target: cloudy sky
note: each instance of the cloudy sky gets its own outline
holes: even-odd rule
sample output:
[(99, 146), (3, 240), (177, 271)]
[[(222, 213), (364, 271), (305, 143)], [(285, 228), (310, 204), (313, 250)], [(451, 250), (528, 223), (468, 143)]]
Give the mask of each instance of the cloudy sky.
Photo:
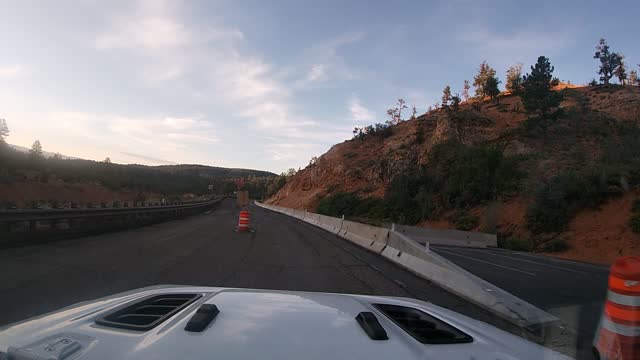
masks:
[(332, 145), (351, 137), (353, 126), (385, 121), (385, 111), (400, 96), (423, 112), (439, 99), (442, 87), (449, 84), (459, 92), (464, 79), (471, 79), (481, 60), (487, 60), (503, 79), (507, 66), (520, 62), (528, 66), (540, 55), (549, 56), (559, 78), (582, 84), (596, 76), (596, 62), (592, 58), (596, 41), (604, 35), (614, 50), (624, 53), (630, 66), (640, 63), (637, 25), (640, 1), (616, 2), (615, 9), (603, 1), (413, 1), (334, 0), (308, 1), (261, 0), (197, 1), (0, 1), (0, 118), (5, 118), (11, 130), (8, 142), (29, 147), (38, 138), (46, 151), (99, 160), (109, 156), (114, 162), (151, 164), (174, 163), (198, 163), (221, 166), (265, 169), (277, 172), (306, 165), (311, 157), (324, 153)]

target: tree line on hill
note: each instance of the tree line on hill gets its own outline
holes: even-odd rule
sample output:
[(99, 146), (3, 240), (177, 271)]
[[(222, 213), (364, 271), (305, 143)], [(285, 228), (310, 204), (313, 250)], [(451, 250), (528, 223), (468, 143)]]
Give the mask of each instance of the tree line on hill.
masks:
[[(212, 167), (196, 165), (147, 166), (132, 164), (126, 165), (113, 163), (109, 157), (102, 161), (65, 158), (59, 153), (47, 158), (39, 140), (35, 141), (27, 153), (13, 149), (5, 142), (10, 132), (5, 118), (0, 121), (0, 183), (45, 182), (55, 179), (70, 183), (98, 183), (112, 190), (126, 190), (138, 192), (141, 202), (144, 192), (161, 194), (168, 199), (177, 199), (181, 195), (191, 193), (198, 195), (214, 194), (229, 194), (239, 189), (235, 179), (244, 178), (242, 190), (248, 190), (252, 198), (262, 199), (273, 195), (285, 184), (287, 179), (295, 174), (295, 170), (291, 169), (286, 173), (276, 175), (266, 171)], [(208, 189), (212, 184), (213, 190)]]
[[(481, 231), (496, 232), (495, 213), (492, 216), (489, 204), (500, 198), (507, 198), (523, 190), (531, 197), (526, 216), (527, 226), (533, 235), (531, 239), (501, 238), (502, 245), (520, 250), (539, 250), (556, 251), (566, 248), (566, 243), (554, 237), (549, 242), (540, 234), (558, 233), (564, 230), (580, 209), (593, 208), (640, 185), (640, 129), (637, 124), (620, 122), (585, 106), (563, 109), (559, 106), (565, 96), (575, 97), (578, 104), (586, 104), (585, 95), (570, 89), (556, 91), (559, 80), (553, 76), (554, 68), (547, 57), (541, 55), (525, 75), (521, 63), (507, 69), (505, 87), (508, 92), (520, 97), (527, 118), (520, 128), (514, 130), (514, 134), (550, 145), (549, 137), (553, 138), (554, 145), (542, 147), (536, 156), (505, 155), (503, 143), (486, 145), (465, 143), (463, 123), (473, 116), (474, 105), (489, 99), (499, 105), (501, 93), (498, 86), (501, 82), (496, 76), (496, 71), (483, 61), (472, 83), (465, 79), (462, 94), (453, 93), (449, 84), (443, 89), (442, 101), (429, 109), (439, 111), (451, 121), (457, 136), (434, 146), (429, 155), (429, 163), (395, 175), (387, 186), (383, 198), (362, 198), (356, 193), (340, 192), (329, 194), (318, 203), (317, 211), (322, 214), (355, 218), (378, 222), (394, 222), (414, 224), (426, 219), (435, 219), (444, 213), (452, 212), (450, 219), (459, 230), (475, 229), (481, 221), (477, 216), (470, 215), (469, 209), (481, 205), (487, 206)], [(599, 81), (593, 80), (589, 83), (595, 92), (615, 92), (625, 86), (639, 86), (636, 70), (628, 71), (622, 54), (612, 51), (605, 40), (600, 39), (593, 57), (598, 60)], [(526, 171), (538, 161), (553, 156), (554, 146), (561, 146), (575, 154), (570, 166), (559, 167), (559, 172), (545, 179)], [(354, 129), (354, 139), (364, 140), (369, 137), (389, 138), (393, 133), (391, 126), (403, 121), (401, 111), (407, 107), (401, 98), (395, 107), (387, 111), (390, 118), (387, 122)], [(566, 131), (572, 131), (575, 135), (598, 139), (599, 155), (590, 159), (577, 148), (572, 136), (567, 136)], [(640, 233), (640, 199), (628, 219), (632, 230)], [(461, 108), (461, 103), (471, 99), (469, 92), (471, 85), (475, 88), (472, 107)], [(424, 142), (419, 124), (416, 142)], [(619, 84), (611, 84), (614, 77)]]
[[(512, 65), (506, 72), (505, 91), (520, 96), (528, 113), (539, 112), (542, 118), (540, 126), (547, 126), (546, 122), (554, 114), (546, 112), (558, 105), (561, 100), (560, 95), (548, 92), (546, 88), (557, 86), (560, 81), (556, 78), (545, 79), (555, 70), (547, 57), (541, 56), (531, 70), (531, 74), (523, 74), (523, 64)], [(480, 64), (477, 74), (473, 77), (474, 96), (470, 96), (469, 91), (471, 87), (469, 80), (464, 80), (462, 92), (454, 94), (450, 85), (446, 85), (443, 90), (442, 101), (428, 107), (427, 113), (439, 109), (456, 111), (461, 103), (471, 100), (481, 101), (487, 98), (498, 103), (501, 93), (499, 86), (502, 82), (496, 75), (496, 70), (485, 61)], [(593, 58), (599, 61), (598, 73), (600, 82), (593, 78), (589, 83), (590, 86), (603, 85), (610, 85), (613, 78), (617, 79), (620, 85), (640, 86), (637, 70), (633, 69), (629, 70), (622, 53), (612, 51), (603, 37), (598, 43)], [(412, 115), (407, 119), (403, 119), (402, 111), (408, 108), (405, 100), (400, 97), (394, 107), (387, 110), (388, 120), (384, 122), (361, 127), (355, 127), (353, 131), (353, 138), (362, 140), (369, 135), (382, 138), (390, 137), (393, 131), (388, 128), (399, 123), (416, 118), (416, 107), (412, 105)]]

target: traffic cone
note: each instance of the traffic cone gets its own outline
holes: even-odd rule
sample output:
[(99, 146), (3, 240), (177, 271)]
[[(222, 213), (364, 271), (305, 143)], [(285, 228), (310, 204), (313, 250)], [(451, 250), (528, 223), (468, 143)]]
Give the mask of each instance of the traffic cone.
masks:
[(241, 210), (239, 214), (239, 219), (237, 229), (238, 232), (245, 232), (250, 230), (249, 226), (249, 222), (250, 216), (249, 212), (246, 208), (242, 210)]
[(608, 294), (600, 324), (594, 340), (594, 346), (602, 360), (623, 360), (640, 359), (640, 256), (630, 256), (620, 258), (615, 261), (610, 270)]

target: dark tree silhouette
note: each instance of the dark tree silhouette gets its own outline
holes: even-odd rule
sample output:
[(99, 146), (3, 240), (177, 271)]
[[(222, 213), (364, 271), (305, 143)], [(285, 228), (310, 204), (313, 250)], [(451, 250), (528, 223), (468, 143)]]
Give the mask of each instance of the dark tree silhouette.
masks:
[(43, 151), (42, 146), (39, 140), (35, 140), (29, 152), (29, 155), (33, 158), (42, 158), (43, 156)]
[(548, 121), (553, 119), (557, 114), (556, 109), (560, 104), (562, 97), (560, 93), (551, 89), (558, 82), (553, 77), (554, 68), (550, 63), (548, 57), (540, 56), (536, 64), (531, 67), (531, 73), (523, 76), (523, 80), (521, 97), (525, 110), (530, 114), (535, 114), (540, 116), (541, 125), (545, 131), (548, 126)]
[(9, 133), (10, 132), (7, 124), (5, 119), (0, 119), (0, 142), (4, 143), (5, 142), (5, 138), (8, 137)]
[(620, 54), (620, 63), (618, 67), (614, 70), (614, 74), (618, 79), (621, 85), (625, 85), (627, 79), (626, 66), (624, 62), (624, 55)]
[(631, 70), (629, 73), (628, 81), (628, 85), (634, 86), (638, 85), (638, 75), (636, 70)]
[(513, 93), (517, 92), (520, 89), (522, 81), (522, 70), (523, 64), (516, 64), (508, 69), (506, 74), (506, 78), (505, 89)]
[(500, 82), (501, 81), (494, 76), (489, 76), (486, 81), (485, 86), (486, 95), (490, 97), (492, 100), (496, 100), (497, 103), (499, 103), (498, 96), (500, 93), (498, 86)]
[(447, 85), (443, 90), (442, 101), (441, 105), (443, 109), (447, 109), (452, 98), (451, 89), (449, 85)]
[(622, 57), (621, 55), (611, 51), (609, 46), (604, 38), (601, 38), (597, 46), (596, 47), (596, 51), (593, 58), (600, 60), (600, 67), (598, 71), (600, 75), (600, 79), (605, 85), (609, 84), (610, 80), (614, 75), (617, 68), (621, 65), (622, 61)]
[(473, 84), (475, 88), (475, 97), (483, 98), (488, 95), (486, 87), (488, 77), (495, 77), (496, 73), (495, 69), (491, 68), (486, 61), (483, 61), (480, 66), (478, 73), (474, 78)]
[(462, 94), (462, 98), (464, 101), (468, 101), (469, 97), (469, 94), (470, 84), (468, 80), (464, 80), (464, 82)]

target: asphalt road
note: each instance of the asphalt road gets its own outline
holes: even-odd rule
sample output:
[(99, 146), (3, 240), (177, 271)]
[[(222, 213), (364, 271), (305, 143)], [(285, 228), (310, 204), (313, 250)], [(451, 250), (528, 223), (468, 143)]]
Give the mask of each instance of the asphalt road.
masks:
[(563, 320), (589, 341), (593, 338), (600, 318), (607, 291), (607, 282), (609, 271), (607, 267), (527, 253), (498, 249), (479, 249), (439, 246), (431, 246), (432, 250), (473, 274), (480, 277)]
[(458, 298), (409, 272), (330, 233), (301, 221), (254, 206), (250, 206), (253, 233), (237, 233), (233, 231), (239, 215), (232, 199), (226, 199), (212, 212), (145, 227), (95, 236), (46, 243), (35, 246), (0, 250), (0, 326), (57, 309), (74, 303), (140, 287), (161, 284), (175, 284), (296, 290), (384, 295), (420, 298), (509, 330), (509, 326), (487, 312)]

